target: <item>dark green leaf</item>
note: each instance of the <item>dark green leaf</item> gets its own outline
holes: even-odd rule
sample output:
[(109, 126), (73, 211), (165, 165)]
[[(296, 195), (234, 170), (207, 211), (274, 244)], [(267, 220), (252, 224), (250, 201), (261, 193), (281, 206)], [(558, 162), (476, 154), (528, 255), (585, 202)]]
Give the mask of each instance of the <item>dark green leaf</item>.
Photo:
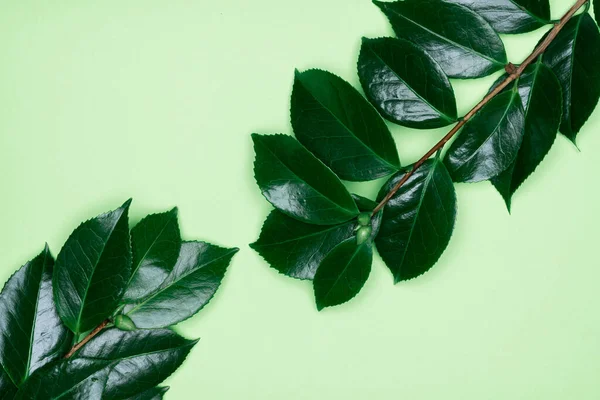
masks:
[(130, 397), (126, 400), (159, 400), (163, 399), (164, 394), (168, 391), (169, 387), (156, 387)]
[(60, 317), (67, 326), (75, 333), (87, 332), (97, 326), (116, 309), (131, 273), (131, 249), (127, 215), (131, 199), (117, 210), (103, 214), (82, 224), (71, 234), (58, 256), (53, 279), (54, 295)]
[(408, 127), (424, 129), (443, 127), (456, 121), (457, 117), (456, 104), (453, 89), (447, 77), (437, 62), (421, 49), (405, 39), (383, 38), (374, 40), (363, 39), (358, 65), (359, 76), (364, 90), (369, 99), (381, 113), (385, 117), (391, 121)]
[(228, 249), (201, 242), (184, 242), (181, 246), (179, 257), (173, 271), (153, 294), (141, 302), (125, 308), (125, 312), (133, 321), (137, 328), (158, 328), (171, 326), (192, 316), (208, 303), (217, 290), (223, 278), (231, 259), (238, 249)]
[(445, 162), (454, 181), (459, 182), (477, 182), (491, 179), (506, 170), (516, 158), (523, 139), (524, 129), (524, 112), (521, 99), (517, 89), (499, 94), (495, 97), (480, 110), (464, 127), (462, 131), (450, 147), (446, 155)]
[[(273, 268), (286, 275), (294, 278), (312, 280), (318, 267), (327, 254), (340, 243), (351, 237), (355, 236), (356, 221), (350, 221), (339, 225), (327, 226), (308, 224), (289, 217), (275, 209), (267, 218), (263, 226), (259, 239), (249, 246), (259, 253)], [(370, 211), (376, 206), (372, 201), (359, 196), (352, 196), (361, 211)], [(381, 212), (370, 222), (375, 235), (378, 230), (381, 220)]]
[(17, 389), (8, 375), (0, 364), (0, 400), (9, 400), (13, 398), (17, 390)]
[(293, 129), (298, 140), (335, 172), (340, 178), (351, 181), (366, 181), (376, 179), (393, 173), (399, 169), (399, 159), (394, 141), (386, 125), (374, 108), (348, 83), (335, 75), (325, 71), (315, 69), (296, 74), (291, 103), (291, 116)]
[(173, 268), (178, 257), (181, 241), (177, 217), (177, 208), (168, 212), (159, 214), (149, 215), (137, 224), (131, 231), (133, 262), (133, 271), (126, 291), (123, 300), (127, 302), (133, 302), (141, 299), (155, 290), (166, 278)]
[(346, 302), (355, 297), (362, 288), (367, 280), (370, 273), (372, 261), (372, 244), (368, 242), (358, 245), (355, 238), (350, 238), (337, 246), (328, 254), (322, 262), (317, 271), (314, 278), (314, 290), (316, 302), (318, 310), (328, 307), (338, 305)]
[(124, 332), (117, 329), (110, 329), (103, 332), (91, 340), (76, 356), (78, 358), (100, 360), (109, 362), (109, 374), (105, 386), (102, 398), (106, 400), (113, 399), (123, 399), (154, 387), (159, 384), (172, 374), (184, 361), (192, 347), (198, 341), (185, 339), (168, 329), (139, 330), (132, 332)]
[(548, 0), (444, 0), (451, 3), (458, 4), (468, 7), (482, 16), (497, 32), (513, 34), (529, 32), (540, 28), (550, 23), (551, 15), (550, 8), (550, 4)]
[(72, 336), (68, 329), (62, 324), (55, 307), (52, 292), (52, 272), (54, 261), (47, 246), (43, 252), (20, 268), (7, 282), (0, 296), (0, 361), (9, 376), (16, 386), (20, 386), (33, 371), (54, 360), (64, 355), (71, 344)]
[(77, 353), (74, 358), (55, 362), (37, 370), (18, 392), (17, 399), (100, 399), (105, 400), (126, 398), (152, 388), (170, 376), (182, 363), (196, 341), (189, 341), (166, 329), (156, 330), (140, 330), (133, 332), (125, 332), (110, 328), (96, 336)]
[(338, 225), (325, 226), (308, 224), (289, 217), (274, 209), (264, 223), (259, 239), (250, 246), (262, 256), (273, 268), (286, 275), (300, 279), (312, 279), (320, 263), (331, 250), (341, 242), (354, 235), (355, 222), (351, 221)]
[(332, 225), (348, 221), (360, 213), (347, 190), (338, 178), (320, 161), (292, 137), (284, 135), (264, 135), (252, 134), (256, 156), (254, 166), (255, 178), (264, 196), (276, 208), (286, 214), (301, 221), (321, 225)]
[(516, 83), (522, 102), (525, 114), (525, 126), (523, 140), (517, 158), (508, 169), (496, 177), (492, 179), (492, 183), (505, 199), (507, 206), (510, 210), (512, 196), (520, 186), (535, 170), (549, 151), (555, 141), (561, 120), (562, 108), (562, 97), (560, 83), (554, 74), (540, 59), (537, 63), (530, 66)]
[(81, 400), (101, 400), (111, 367), (111, 362), (106, 360), (84, 359), (70, 359), (57, 361), (47, 365), (34, 373), (17, 392), (16, 400), (42, 399), (47, 400), (66, 399)]
[(563, 91), (563, 111), (561, 127), (561, 132), (575, 143), (578, 133), (591, 115), (597, 104), (600, 97), (600, 34), (598, 28), (589, 14), (585, 13), (580, 15), (573, 17), (550, 45), (544, 54), (543, 60), (553, 71), (561, 83)]
[[(456, 196), (451, 178), (440, 157), (425, 162), (407, 181), (384, 208), (381, 228), (376, 240), (377, 250), (393, 274), (395, 282), (412, 279), (425, 273), (437, 262), (449, 243), (454, 227), (456, 216)], [(401, 171), (390, 179), (381, 190), (379, 197), (383, 198), (404, 176), (411, 167), (407, 167), (405, 171)]]
[(396, 34), (400, 37), (410, 40), (427, 52), (437, 61), (448, 76), (456, 78), (474, 78), (488, 75), (503, 68), (507, 62), (507, 58), (503, 43), (498, 35), (489, 24), (480, 16), (466, 7), (437, 0), (411, 0), (386, 3), (378, 1), (373, 1), (388, 17)]
[(597, 22), (600, 21), (600, 0), (594, 0), (593, 2), (594, 10), (594, 14)]

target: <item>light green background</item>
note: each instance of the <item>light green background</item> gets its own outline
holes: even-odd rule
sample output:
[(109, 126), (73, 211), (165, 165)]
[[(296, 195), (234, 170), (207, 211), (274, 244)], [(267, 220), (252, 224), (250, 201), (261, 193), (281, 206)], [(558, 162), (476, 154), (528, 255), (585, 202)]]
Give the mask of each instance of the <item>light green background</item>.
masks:
[[(373, 37), (392, 34), (386, 20), (368, 0), (244, 1), (240, 0), (30, 1), (4, 1), (0, 13), (0, 193), (0, 277), (3, 282), (17, 267), (40, 251), (47, 240), (55, 255), (72, 229), (81, 221), (114, 207), (133, 196), (132, 220), (178, 205), (183, 236), (241, 248), (217, 296), (203, 312), (179, 328), (184, 335), (202, 338), (180, 371), (168, 380), (170, 399), (414, 399), (541, 399), (600, 399), (600, 283), (599, 240), (600, 112), (596, 112), (579, 137), (580, 152), (561, 136), (538, 172), (516, 196), (511, 217), (490, 184), (458, 185), (459, 215), (453, 240), (437, 267), (420, 279), (394, 286), (391, 275), (377, 257), (366, 288), (350, 304), (317, 313), (310, 283), (289, 279), (272, 270), (246, 245), (254, 240), (270, 208), (253, 182), (251, 133), (291, 132), (287, 111), (294, 68), (327, 68), (357, 85), (355, 66), (361, 36)], [(413, 162), (447, 131), (423, 131), (393, 128), (403, 163)], [(471, 108), (498, 75), (479, 81), (454, 82), (462, 113)], [(542, 35), (542, 31), (521, 37), (506, 37), (510, 58), (519, 63)], [(572, 0), (553, 0), (555, 16), (562, 15)], [(353, 185), (352, 189), (373, 196), (375, 186)]]

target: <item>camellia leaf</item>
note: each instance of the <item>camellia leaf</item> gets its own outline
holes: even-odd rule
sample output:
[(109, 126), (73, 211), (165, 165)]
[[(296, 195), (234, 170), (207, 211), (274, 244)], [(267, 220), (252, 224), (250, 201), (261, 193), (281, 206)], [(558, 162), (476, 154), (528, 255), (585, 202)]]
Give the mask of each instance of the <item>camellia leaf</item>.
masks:
[(546, 65), (542, 63), (540, 58), (537, 63), (529, 66), (515, 84), (518, 90), (523, 104), (525, 115), (525, 124), (523, 140), (517, 158), (507, 170), (491, 180), (493, 184), (503, 197), (510, 211), (512, 196), (516, 191), (535, 170), (549, 151), (555, 141), (561, 120), (562, 110), (562, 96), (560, 83), (552, 71)]
[(384, 116), (391, 121), (408, 127), (426, 129), (443, 127), (456, 121), (457, 117), (456, 103), (452, 86), (444, 72), (434, 59), (419, 47), (404, 39), (383, 38), (381, 39), (364, 39), (359, 57), (358, 68), (360, 80), (367, 97)]
[(41, 399), (48, 400), (66, 399), (89, 400), (101, 400), (106, 382), (110, 371), (111, 362), (107, 360), (83, 359), (70, 359), (53, 362), (36, 371), (17, 392), (15, 400)]
[(107, 400), (127, 398), (154, 387), (173, 373), (182, 363), (193, 346), (197, 341), (186, 340), (170, 330), (165, 329), (155, 330), (140, 330), (133, 332), (125, 332), (115, 329), (108, 329), (92, 339), (71, 359), (58, 361), (36, 371), (18, 392), (16, 399), (98, 399)]
[(139, 330), (131, 332), (124, 332), (117, 329), (108, 329), (92, 339), (76, 356), (77, 358), (99, 360), (109, 362), (108, 368), (109, 372), (101, 399), (122, 399), (152, 388), (159, 384), (172, 374), (184, 361), (192, 347), (196, 344), (197, 340), (188, 340), (168, 329)]
[(255, 178), (264, 196), (275, 208), (292, 217), (304, 222), (321, 225), (333, 225), (348, 221), (358, 215), (359, 211), (346, 188), (334, 173), (292, 137), (285, 135), (262, 135), (252, 134), (256, 156), (254, 166)]
[(17, 390), (17, 388), (12, 381), (2, 366), (0, 364), (0, 400), (8, 400), (13, 398)]
[(598, 28), (588, 13), (584, 13), (574, 17), (569, 21), (544, 53), (543, 60), (555, 73), (562, 85), (563, 99), (563, 112), (560, 131), (574, 143), (578, 133), (591, 115), (597, 104), (600, 96), (600, 35)]
[(593, 0), (594, 14), (597, 22), (600, 21), (600, 0)]
[(168, 212), (159, 214), (149, 215), (137, 224), (131, 231), (133, 262), (132, 274), (126, 291), (123, 300), (127, 302), (133, 302), (141, 299), (155, 290), (166, 278), (173, 268), (177, 260), (181, 244), (181, 240), (177, 218), (177, 208)]
[(497, 32), (510, 34), (525, 33), (538, 29), (550, 23), (551, 15), (550, 4), (548, 0), (444, 0), (448, 2), (465, 6), (476, 12), (489, 22), (490, 24)]
[(164, 394), (168, 391), (169, 387), (156, 387), (130, 397), (126, 400), (159, 400), (163, 399)]
[[(249, 246), (256, 251), (275, 269), (288, 276), (299, 279), (312, 280), (319, 266), (328, 253), (343, 241), (356, 235), (355, 229), (357, 225), (357, 221), (351, 221), (337, 225), (327, 226), (308, 224), (289, 217), (274, 209), (265, 221), (259, 239)], [(353, 197), (360, 211), (371, 211), (376, 205), (369, 200), (355, 195)], [(373, 236), (378, 232), (381, 219), (381, 212), (371, 221)]]
[(350, 238), (340, 244), (331, 251), (322, 262), (317, 271), (314, 278), (314, 290), (316, 302), (318, 310), (328, 307), (338, 305), (346, 302), (355, 297), (362, 288), (367, 280), (370, 273), (372, 261), (372, 245), (369, 241), (358, 245), (356, 238)]
[(393, 138), (385, 123), (373, 107), (348, 83), (334, 74), (325, 71), (313, 69), (302, 73), (297, 71), (291, 101), (291, 116), (293, 129), (297, 139), (337, 174), (340, 178), (351, 181), (364, 181), (373, 180), (393, 173), (399, 169), (399, 158)]
[(408, 39), (424, 50), (437, 61), (448, 76), (455, 78), (473, 78), (485, 76), (502, 69), (507, 62), (507, 57), (503, 43), (498, 35), (489, 24), (482, 17), (466, 7), (459, 5), (447, 3), (441, 0), (411, 0), (391, 2), (382, 2), (375, 0), (374, 2), (388, 17), (392, 26), (398, 37)]
[[(454, 228), (456, 216), (456, 196), (452, 180), (439, 156), (434, 159), (428, 160), (414, 173), (384, 207), (381, 228), (375, 242), (379, 253), (394, 276), (395, 283), (417, 277), (428, 271), (438, 260), (448, 245)], [(392, 177), (382, 188), (379, 197), (383, 198), (404, 176), (413, 167), (408, 167)]]
[(171, 273), (155, 292), (139, 303), (125, 307), (125, 312), (131, 319), (137, 328), (159, 328), (171, 326), (192, 316), (208, 303), (214, 295), (220, 284), (231, 260), (238, 248), (228, 249), (202, 242), (183, 242), (177, 262)]
[(487, 103), (472, 119), (467, 122), (462, 131), (450, 147), (445, 158), (446, 165), (452, 177), (455, 182), (477, 182), (487, 180), (497, 176), (508, 168), (516, 158), (523, 139), (525, 118), (521, 98), (515, 89), (510, 91), (499, 94)]
[(53, 279), (54, 295), (60, 317), (65, 324), (76, 334), (90, 330), (97, 326), (114, 311), (120, 300), (131, 272), (131, 250), (128, 223), (128, 211), (131, 199), (117, 210), (103, 214), (80, 225), (70, 236), (57, 257)]
[(14, 385), (20, 386), (32, 372), (46, 364), (64, 355), (71, 345), (72, 336), (68, 329), (62, 324), (55, 307), (52, 292), (52, 272), (54, 261), (47, 246), (43, 252), (20, 268), (8, 281), (0, 294), (0, 361)]

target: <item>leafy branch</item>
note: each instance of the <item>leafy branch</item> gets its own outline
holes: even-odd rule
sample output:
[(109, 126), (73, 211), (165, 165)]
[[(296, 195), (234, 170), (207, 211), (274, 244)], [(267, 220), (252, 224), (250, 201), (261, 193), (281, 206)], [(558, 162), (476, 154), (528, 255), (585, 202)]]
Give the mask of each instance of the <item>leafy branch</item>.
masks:
[(373, 215), (382, 210), (398, 191), (421, 166), (430, 158), (445, 146), (445, 144), (449, 141), (487, 104), (513, 82), (521, 77), (525, 70), (543, 54), (560, 32), (576, 13), (580, 8), (589, 3), (589, 0), (578, 0), (568, 11), (555, 25), (549, 33), (527, 58), (516, 68), (512, 63), (506, 64), (507, 77), (491, 91), (470, 111), (434, 146), (420, 159), (414, 164), (412, 168), (389, 192), (379, 203), (373, 211)]
[(130, 200), (117, 209), (83, 222), (69, 237), (55, 261), (47, 245), (42, 253), (19, 269), (8, 281), (0, 294), (0, 394), (3, 399), (57, 399), (62, 398), (111, 399), (160, 399), (168, 388), (158, 386), (181, 365), (196, 341), (185, 339), (169, 328), (195, 314), (210, 301), (218, 288), (228, 266), (237, 249), (227, 249), (202, 242), (185, 242), (181, 240), (177, 218), (177, 209), (147, 216), (130, 230), (128, 220)]
[[(296, 73), (291, 100), (291, 120), (296, 139), (283, 135), (253, 135), (256, 156), (254, 167), (256, 181), (266, 199), (275, 207), (264, 223), (259, 239), (250, 245), (277, 271), (294, 278), (312, 280), (318, 310), (347, 302), (359, 292), (369, 276), (375, 247), (397, 282), (416, 278), (432, 268), (446, 249), (455, 227), (457, 203), (454, 183), (491, 181), (510, 209), (513, 195), (544, 159), (560, 131), (573, 142), (599, 102), (600, 93), (600, 33), (589, 13), (589, 0), (578, 0), (559, 21), (552, 20), (549, 0), (406, 0), (393, 2), (373, 1), (389, 19), (398, 38), (363, 39), (358, 61), (358, 74), (366, 99), (348, 83), (332, 73), (316, 69)], [(401, 167), (394, 140), (384, 120), (416, 130), (455, 126), (415, 164)], [(500, 71), (505, 72), (485, 97), (464, 118), (459, 118), (451, 79), (474, 79)], [(509, 62), (499, 33), (520, 35), (549, 25), (553, 26), (522, 64), (516, 66)], [(341, 180), (364, 182), (391, 175), (374, 201), (350, 194)]]

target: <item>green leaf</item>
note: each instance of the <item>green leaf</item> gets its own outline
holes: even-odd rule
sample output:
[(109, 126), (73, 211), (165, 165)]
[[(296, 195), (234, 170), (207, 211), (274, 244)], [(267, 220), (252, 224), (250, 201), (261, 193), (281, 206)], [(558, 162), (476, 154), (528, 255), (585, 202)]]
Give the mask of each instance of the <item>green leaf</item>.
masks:
[(521, 99), (516, 89), (498, 95), (486, 104), (472, 119), (467, 122), (462, 131), (450, 147), (445, 159), (446, 166), (455, 182), (477, 182), (491, 179), (506, 170), (516, 158), (522, 142), (524, 131), (524, 121), (525, 117)]
[(14, 400), (26, 400), (35, 399), (54, 400), (58, 399), (97, 400), (103, 399), (102, 394), (110, 372), (111, 362), (106, 360), (84, 359), (70, 359), (53, 362), (36, 371), (17, 392)]
[(364, 181), (373, 180), (393, 173), (399, 169), (399, 159), (394, 141), (385, 123), (373, 107), (350, 84), (333, 74), (325, 71), (313, 69), (302, 73), (296, 72), (291, 102), (291, 116), (293, 129), (297, 139), (337, 174), (342, 179), (352, 181)]
[(71, 234), (57, 258), (53, 279), (54, 295), (60, 317), (71, 330), (77, 334), (93, 329), (109, 316), (117, 307), (131, 273), (131, 249), (127, 215), (131, 200), (128, 200), (123, 206), (114, 211), (103, 214), (82, 224)]
[[(423, 274), (433, 267), (445, 250), (451, 238), (455, 223), (457, 205), (455, 190), (450, 176), (439, 156), (425, 162), (406, 182), (384, 207), (381, 228), (375, 242), (379, 253), (394, 276), (395, 283), (415, 278)], [(382, 188), (379, 197), (383, 198), (404, 176), (413, 167), (409, 167), (393, 176)]]
[[(249, 246), (260, 254), (272, 267), (281, 273), (294, 278), (312, 280), (319, 266), (328, 253), (339, 244), (349, 238), (354, 237), (357, 224), (355, 220), (338, 225), (326, 226), (308, 224), (289, 217), (274, 209), (264, 223), (259, 239)], [(356, 195), (352, 197), (361, 211), (371, 211), (376, 205), (369, 200)], [(371, 220), (371, 226), (375, 235), (378, 230), (381, 220), (381, 212)]]
[(137, 328), (147, 329), (167, 327), (180, 322), (194, 315), (209, 302), (217, 290), (224, 276), (226, 270), (232, 258), (238, 249), (228, 249), (201, 242), (182, 242), (179, 257), (175, 266), (171, 273), (153, 294), (139, 303), (125, 307), (125, 312), (131, 319)]
[(58, 361), (36, 371), (18, 392), (17, 399), (97, 399), (107, 400), (126, 398), (152, 388), (170, 376), (183, 362), (196, 341), (186, 340), (170, 330), (141, 330), (133, 332), (125, 332), (110, 328), (96, 336), (71, 359)]
[(314, 280), (314, 290), (317, 307), (319, 311), (326, 307), (330, 307), (344, 303), (352, 299), (362, 288), (367, 280), (370, 273), (372, 261), (372, 244), (368, 242), (358, 245), (355, 238), (350, 238), (337, 246), (328, 254), (322, 262), (317, 271)]
[(536, 30), (550, 23), (551, 15), (550, 4), (548, 0), (444, 0), (450, 3), (459, 4), (467, 7), (479, 14), (499, 33), (512, 34), (524, 33)]
[(107, 366), (109, 372), (102, 396), (103, 400), (126, 398), (155, 387), (167, 378), (182, 364), (192, 347), (196, 344), (197, 340), (187, 340), (171, 330), (167, 329), (139, 330), (132, 332), (126, 332), (115, 329), (107, 329), (91, 340), (76, 356), (78, 358), (100, 360), (111, 363)]
[(363, 39), (358, 65), (359, 77), (366, 95), (384, 117), (395, 123), (412, 128), (428, 129), (446, 126), (457, 120), (457, 110), (453, 89), (447, 77), (437, 62), (419, 47), (404, 39), (382, 38), (380, 39)]
[(130, 397), (126, 400), (159, 400), (163, 399), (164, 394), (168, 391), (169, 387), (156, 387)]
[(561, 132), (575, 143), (577, 135), (593, 112), (600, 97), (600, 35), (598, 28), (588, 13), (584, 13), (574, 17), (569, 21), (544, 53), (543, 60), (553, 71), (561, 83), (563, 91), (563, 111), (561, 127)]
[(502, 69), (507, 62), (507, 58), (503, 43), (498, 35), (489, 24), (480, 16), (466, 7), (437, 0), (414, 0), (390, 2), (382, 2), (375, 0), (374, 2), (388, 17), (392, 26), (398, 37), (408, 39), (424, 50), (437, 61), (448, 76), (455, 78), (472, 78), (485, 76)]
[(561, 120), (562, 110), (562, 96), (560, 83), (552, 71), (542, 63), (541, 58), (538, 62), (528, 67), (516, 83), (525, 113), (525, 124), (523, 140), (517, 158), (507, 170), (491, 180), (493, 184), (503, 197), (510, 211), (512, 196), (516, 191), (535, 170), (549, 151), (555, 141)]
[(301, 221), (321, 225), (333, 225), (345, 222), (357, 216), (359, 212), (350, 195), (340, 180), (320, 161), (292, 137), (285, 135), (264, 135), (252, 134), (256, 156), (254, 166), (255, 178), (265, 198), (276, 208), (286, 214)]
[(0, 366), (0, 400), (9, 400), (13, 398), (17, 390), (17, 388), (1, 365)]
[(600, 21), (600, 0), (594, 0), (593, 3), (594, 15), (597, 22)]
[(0, 294), (0, 361), (9, 376), (16, 386), (20, 386), (32, 372), (46, 364), (64, 355), (71, 345), (72, 335), (61, 322), (56, 310), (52, 293), (52, 272), (54, 261), (47, 246), (44, 251), (19, 269), (8, 281)]
[(138, 301), (152, 292), (163, 282), (172, 270), (177, 260), (181, 244), (181, 240), (177, 218), (177, 209), (175, 208), (165, 213), (150, 215), (139, 222), (131, 231), (133, 262), (133, 271), (126, 291), (123, 300), (127, 302)]

